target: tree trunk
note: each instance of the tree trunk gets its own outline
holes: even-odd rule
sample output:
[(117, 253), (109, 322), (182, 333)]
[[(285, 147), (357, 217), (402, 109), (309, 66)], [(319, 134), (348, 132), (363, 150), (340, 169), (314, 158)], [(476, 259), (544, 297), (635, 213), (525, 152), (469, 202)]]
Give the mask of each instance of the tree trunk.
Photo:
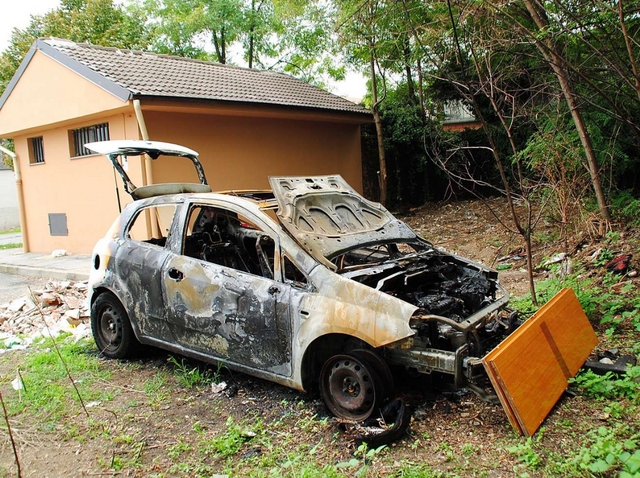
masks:
[(378, 149), (379, 161), (378, 181), (379, 187), (379, 202), (384, 205), (387, 203), (387, 174), (385, 153), (384, 146), (384, 140), (381, 117), (379, 111), (380, 101), (378, 97), (377, 81), (375, 73), (375, 61), (372, 44), (370, 46), (370, 70), (371, 80), (372, 100), (373, 104), (372, 109), (376, 131)]
[(249, 33), (249, 40), (248, 63), (248, 68), (251, 69), (253, 68), (254, 49), (255, 15), (255, 0), (251, 0), (251, 19)]
[(412, 76), (410, 60), (411, 58), (411, 51), (408, 36), (404, 41), (403, 49), (404, 63), (408, 89), (409, 98), (410, 104), (414, 105), (416, 101), (414, 84)]
[[(591, 139), (583, 119), (582, 113), (577, 103), (575, 90), (566, 68), (564, 68), (566, 62), (557, 49), (553, 42), (547, 38), (544, 42), (544, 47), (537, 42), (538, 48), (555, 73), (570, 111), (586, 156), (588, 169), (598, 205), (600, 214), (603, 220), (607, 221), (611, 219), (606, 199), (601, 184), (597, 161)], [(550, 25), (543, 7), (532, 0), (524, 0), (525, 5), (537, 27), (541, 31), (546, 31)]]
[(422, 115), (425, 117), (427, 116), (424, 99), (423, 78), (422, 73), (421, 62), (419, 58), (417, 60), (417, 69), (418, 83), (417, 87), (419, 99), (419, 103)]

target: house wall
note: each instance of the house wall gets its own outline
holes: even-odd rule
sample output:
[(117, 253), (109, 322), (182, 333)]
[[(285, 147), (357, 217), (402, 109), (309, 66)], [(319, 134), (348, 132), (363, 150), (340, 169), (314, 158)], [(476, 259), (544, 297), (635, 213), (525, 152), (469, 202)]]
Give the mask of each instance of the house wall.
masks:
[[(24, 203), (30, 250), (42, 252), (64, 249), (73, 253), (90, 253), (97, 239), (101, 238), (118, 214), (117, 189), (122, 205), (131, 200), (107, 159), (100, 155), (71, 158), (68, 131), (108, 121), (111, 139), (141, 139), (131, 102), (123, 101), (38, 51), (34, 56), (0, 111), (0, 137), (13, 138), (22, 171)], [(205, 113), (179, 111), (192, 103), (181, 102), (181, 106), (152, 104), (146, 108), (167, 108), (167, 111), (147, 109), (144, 114), (151, 139), (182, 144), (199, 151), (209, 182), (214, 190), (268, 188), (268, 175), (322, 175), (339, 173), (357, 190), (362, 191), (360, 126), (343, 114), (292, 110), (273, 112), (277, 108), (244, 106), (223, 111), (220, 105), (197, 106), (206, 109)], [(153, 163), (154, 183), (197, 180), (191, 164), (160, 160)], [(30, 164), (28, 138), (43, 136), (45, 163)], [(66, 214), (68, 236), (51, 236), (49, 217), (51, 213)], [(130, 158), (128, 174), (135, 185), (145, 184), (142, 158)], [(143, 99), (143, 110), (148, 102)]]
[[(139, 139), (136, 117), (132, 113), (113, 115), (79, 123), (72, 123), (61, 127), (38, 131), (27, 136), (15, 136), (14, 141), (22, 172), (24, 200), (30, 251), (49, 252), (61, 248), (73, 253), (89, 253), (98, 239), (103, 236), (118, 214), (117, 184), (122, 205), (131, 200), (123, 190), (120, 178), (114, 178), (114, 170), (108, 160), (102, 155), (94, 155), (76, 158), (71, 158), (69, 142), (69, 130), (101, 123), (109, 122), (110, 139)], [(44, 163), (30, 164), (27, 137), (43, 136)], [(68, 236), (52, 236), (49, 227), (49, 213), (64, 213), (67, 217)], [(142, 160), (130, 157), (128, 173), (135, 183), (142, 184)]]
[[(213, 190), (242, 189), (269, 189), (268, 176), (326, 175), (340, 173), (357, 191), (362, 191), (362, 174), (360, 140), (360, 126), (356, 124), (286, 119), (157, 112), (157, 111), (144, 112), (150, 139), (178, 143), (198, 151), (209, 183)], [(153, 163), (153, 182), (197, 182), (197, 176), (187, 160), (180, 164), (160, 160)]]
[(9, 169), (0, 169), (0, 231), (15, 228), (20, 226), (16, 190), (15, 177), (13, 171)]
[(109, 112), (123, 107), (124, 102), (42, 53), (37, 51), (0, 111), (0, 137), (13, 137), (14, 132), (24, 132), (64, 121), (78, 121), (78, 118), (86, 118), (92, 115), (105, 116)]

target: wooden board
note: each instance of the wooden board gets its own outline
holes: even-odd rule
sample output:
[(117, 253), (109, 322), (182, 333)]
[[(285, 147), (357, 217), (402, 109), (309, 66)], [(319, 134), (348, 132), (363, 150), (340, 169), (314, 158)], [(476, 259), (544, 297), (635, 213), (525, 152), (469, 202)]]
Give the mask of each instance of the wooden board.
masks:
[(511, 335), (483, 358), (483, 364), (511, 423), (518, 432), (530, 436), (534, 433), (549, 413), (568, 385), (568, 378), (573, 377), (584, 363), (598, 341), (596, 336), (573, 290), (563, 289)]

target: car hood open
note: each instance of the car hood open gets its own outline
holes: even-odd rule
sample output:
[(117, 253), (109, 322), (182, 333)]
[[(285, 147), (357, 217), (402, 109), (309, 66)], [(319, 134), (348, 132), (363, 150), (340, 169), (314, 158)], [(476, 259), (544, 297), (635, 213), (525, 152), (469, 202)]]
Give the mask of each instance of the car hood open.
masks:
[(340, 175), (325, 176), (283, 177), (270, 177), (269, 180), (279, 207), (277, 214), (283, 226), (312, 255), (323, 262), (353, 248), (382, 243), (417, 240), (416, 235), (406, 224), (398, 220), (387, 210), (379, 204), (368, 201), (351, 188)]

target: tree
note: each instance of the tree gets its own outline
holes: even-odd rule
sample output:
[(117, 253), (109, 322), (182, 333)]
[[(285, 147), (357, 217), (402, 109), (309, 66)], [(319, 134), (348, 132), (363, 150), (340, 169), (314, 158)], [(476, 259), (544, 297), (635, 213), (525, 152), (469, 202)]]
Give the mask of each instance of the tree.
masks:
[(145, 49), (149, 43), (149, 36), (144, 27), (144, 18), (139, 11), (129, 11), (109, 0), (62, 0), (60, 7), (44, 15), (31, 17), (30, 23), (24, 30), (14, 29), (9, 45), (0, 57), (0, 91), (4, 91), (34, 40), (40, 37), (58, 37), (77, 42), (84, 42), (97, 45), (131, 49)]

